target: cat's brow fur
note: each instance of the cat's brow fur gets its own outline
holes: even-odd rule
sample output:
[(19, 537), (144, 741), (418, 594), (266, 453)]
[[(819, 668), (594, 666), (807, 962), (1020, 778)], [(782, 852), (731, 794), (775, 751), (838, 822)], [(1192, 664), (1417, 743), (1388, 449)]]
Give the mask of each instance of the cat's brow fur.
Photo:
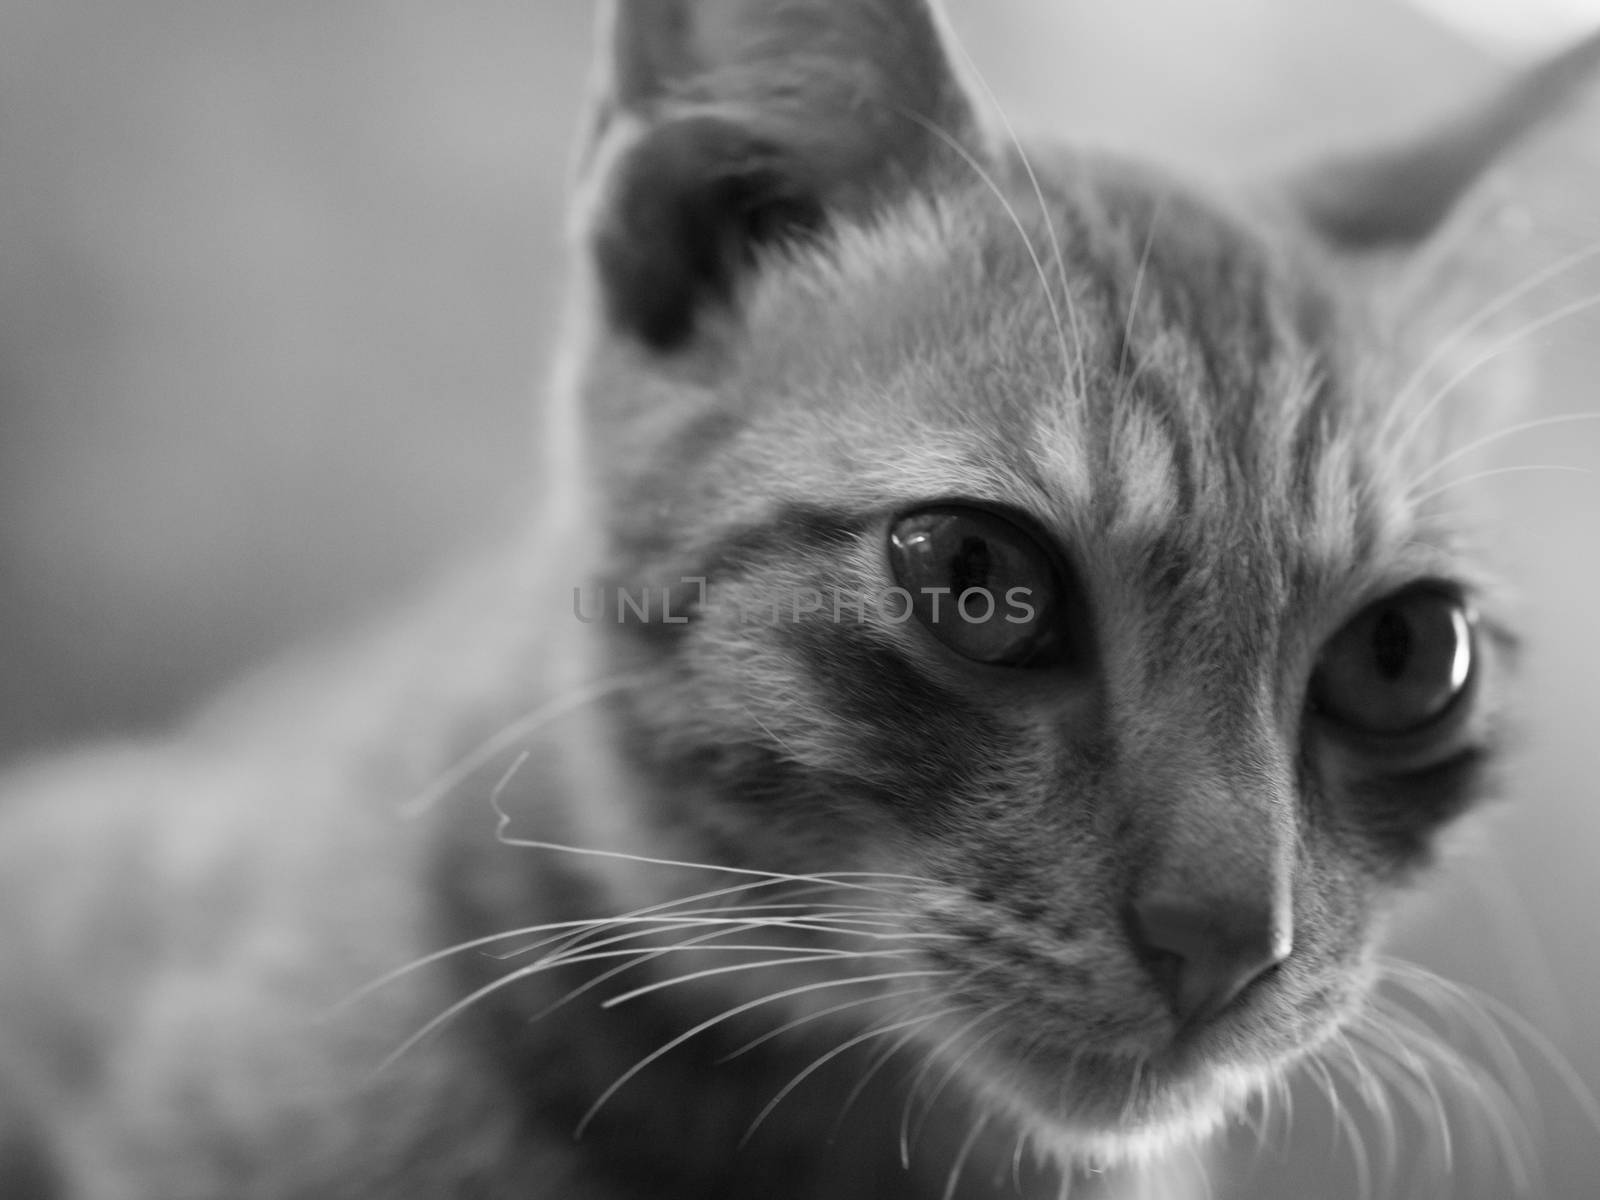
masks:
[[(1499, 621), (1457, 505), (1416, 485), (1485, 419), (1471, 388), (1432, 404), (1437, 367), (1415, 384), (1433, 319), (1382, 307), (1377, 294), (1407, 268), (1353, 253), (1433, 232), (1503, 141), (1505, 109), (1481, 109), (1440, 148), (1452, 183), (1387, 226), (1385, 161), (1291, 185), (1210, 188), (1110, 156), (999, 137), (943, 52), (938, 15), (915, 0), (625, 0), (611, 7), (581, 163), (579, 318), (554, 407), (549, 498), (535, 537), (332, 661), (283, 670), (221, 702), (170, 743), (81, 752), (15, 776), (0, 843), (0, 939), (0, 1191), (26, 1199), (186, 1197), (974, 1197), (1052, 1194), (1085, 1164), (1149, 1161), (1212, 1129), (1360, 1010), (1386, 913), (1484, 782), (1499, 730)], [(946, 653), (918, 627), (822, 602), (885, 587), (887, 531), (902, 514), (956, 502), (1003, 514), (1054, 550), (1080, 601), (1084, 662), (1075, 673), (979, 666)], [(1479, 610), (1481, 660), (1453, 755), (1377, 764), (1315, 728), (1305, 695), (1321, 649), (1367, 603), (1420, 580), (1457, 588)], [(1128, 902), (1151, 883), (1292, 915), (1292, 949), (1219, 1017), (1191, 1030), (1178, 1021), (1160, 968), (1129, 934)], [(1201, 1182), (1160, 1163), (1078, 1182), (1109, 1191), (1139, 1181), (1174, 1200)], [(1551, 108), (1562, 85), (1509, 92), (1519, 128)], [(721, 953), (712, 922), (743, 916), (752, 948)]]

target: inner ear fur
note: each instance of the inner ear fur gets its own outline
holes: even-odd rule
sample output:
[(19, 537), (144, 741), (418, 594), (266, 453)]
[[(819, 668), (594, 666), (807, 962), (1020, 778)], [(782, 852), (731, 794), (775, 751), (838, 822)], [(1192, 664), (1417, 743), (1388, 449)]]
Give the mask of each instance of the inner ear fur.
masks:
[(833, 217), (863, 214), (887, 197), (916, 183), (953, 145), (976, 148), (978, 138), (966, 92), (944, 52), (942, 24), (928, 0), (612, 0), (601, 46), (600, 83), (582, 169), (592, 177), (586, 223), (606, 314), (614, 330), (662, 353), (693, 344), (708, 312), (734, 307), (741, 279), (769, 247), (820, 237)]
[(825, 224), (821, 186), (803, 162), (777, 144), (728, 120), (702, 115), (671, 120), (654, 127), (615, 164), (593, 222), (592, 245), (606, 313), (613, 326), (661, 353), (681, 348), (694, 337), (701, 313), (732, 304), (739, 276), (753, 265), (759, 249), (818, 234)]

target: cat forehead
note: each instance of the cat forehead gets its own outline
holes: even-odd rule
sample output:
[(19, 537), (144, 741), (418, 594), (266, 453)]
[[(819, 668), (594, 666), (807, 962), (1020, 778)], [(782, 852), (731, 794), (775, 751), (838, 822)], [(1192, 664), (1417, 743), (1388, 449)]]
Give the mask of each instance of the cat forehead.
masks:
[(1129, 167), (1081, 172), (1013, 169), (908, 199), (867, 223), (842, 227), (826, 252), (765, 276), (750, 304), (752, 330), (735, 387), (745, 399), (908, 420), (1016, 441), (1042, 422), (1057, 428), (1064, 410), (1092, 423), (1115, 423), (1114, 394), (1166, 388), (1196, 419), (1249, 421), (1270, 397), (1273, 374), (1329, 366), (1335, 310), (1332, 294), (1263, 228)]
[[(1175, 521), (1255, 513), (1337, 512), (1344, 541), (1362, 537), (1351, 496), (1377, 500), (1395, 471), (1371, 455), (1372, 425), (1382, 420), (1378, 394), (1349, 364), (1338, 297), (1287, 249), (1227, 213), (1174, 189), (1154, 186), (1132, 171), (1066, 185), (1045, 174), (1007, 188), (987, 180), (902, 206), (874, 223), (842, 229), (832, 254), (774, 275), (753, 300), (750, 348), (734, 383), (740, 404), (756, 403), (761, 434), (751, 445), (783, 446), (781, 476), (871, 508), (959, 495), (1008, 505), (1080, 528), (1091, 521), (1101, 534), (1169, 538)], [(1348, 558), (1357, 548), (1328, 546), (1327, 554)]]

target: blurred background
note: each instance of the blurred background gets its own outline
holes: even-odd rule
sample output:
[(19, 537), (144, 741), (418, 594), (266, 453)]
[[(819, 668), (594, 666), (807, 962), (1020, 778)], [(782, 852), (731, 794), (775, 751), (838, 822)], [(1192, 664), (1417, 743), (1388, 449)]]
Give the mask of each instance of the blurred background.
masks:
[[(593, 8), (579, 0), (9, 0), (0, 10), (0, 758), (15, 757), (74, 737), (160, 726), (247, 666), (296, 641), (350, 625), (512, 529), (526, 505), (538, 393), (552, 359), (565, 257), (563, 202), (571, 133), (582, 96)], [(1563, 0), (1207, 0), (952, 0), (952, 17), (971, 53), (1017, 121), (1165, 155), (1208, 170), (1246, 170), (1415, 125), (1506, 75), (1517, 62), (1600, 19), (1595, 4)], [(1552, 1043), (1547, 1055), (1513, 1034), (1537, 1107), (1517, 1102), (1542, 1139), (1535, 1196), (1572, 1200), (1600, 1195), (1600, 1119), (1577, 1096), (1600, 1077), (1600, 736), (1600, 475), (1528, 470), (1495, 478), (1502, 556), (1526, 603), (1525, 735), (1511, 798), (1403, 932), (1403, 953), (1516, 1009)], [(1528, 273), (1600, 236), (1600, 100), (1518, 159)], [(1277, 1125), (1258, 1167), (1242, 1149), (1236, 1197), (1348, 1200), (1360, 1194), (1358, 1164), (1309, 1091), (1290, 1137)], [(1533, 415), (1600, 410), (1600, 320), (1583, 312), (1529, 340), (1541, 367)], [(1600, 423), (1533, 430), (1503, 443), (1504, 464), (1600, 468)], [(1398, 1182), (1393, 1196), (1506, 1197), (1511, 1185), (1476, 1166), (1485, 1147), (1468, 1126), (1451, 1148), (1463, 1165), (1454, 1182)], [(1600, 287), (1593, 268), (1538, 294), (1533, 315)], [(1437, 1164), (1439, 1135), (1417, 1128), (1401, 1152)]]

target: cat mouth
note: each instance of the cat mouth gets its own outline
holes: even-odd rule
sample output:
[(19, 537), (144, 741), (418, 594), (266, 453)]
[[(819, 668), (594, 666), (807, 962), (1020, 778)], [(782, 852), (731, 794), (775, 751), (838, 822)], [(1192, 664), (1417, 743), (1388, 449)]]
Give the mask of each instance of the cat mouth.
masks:
[(1306, 1021), (1310, 1028), (1298, 1034), (1259, 1029), (1240, 1016), (1150, 1037), (1119, 1037), (1101, 1045), (1021, 1038), (990, 1045), (974, 1066), (980, 1089), (1011, 1109), (1043, 1142), (1055, 1139), (1081, 1161), (1106, 1165), (1136, 1159), (1210, 1136), (1331, 1034), (1339, 1022), (1330, 1014)]
[(1143, 1054), (1122, 1050), (1079, 1049), (1070, 1053), (1039, 1054), (1000, 1065), (981, 1086), (993, 1097), (1005, 1103), (1042, 1143), (1058, 1142), (1073, 1158), (1088, 1164), (1109, 1165), (1136, 1160), (1206, 1138), (1218, 1130), (1292, 1063), (1297, 1053), (1242, 1062), (1180, 1038), (1159, 1052)]

